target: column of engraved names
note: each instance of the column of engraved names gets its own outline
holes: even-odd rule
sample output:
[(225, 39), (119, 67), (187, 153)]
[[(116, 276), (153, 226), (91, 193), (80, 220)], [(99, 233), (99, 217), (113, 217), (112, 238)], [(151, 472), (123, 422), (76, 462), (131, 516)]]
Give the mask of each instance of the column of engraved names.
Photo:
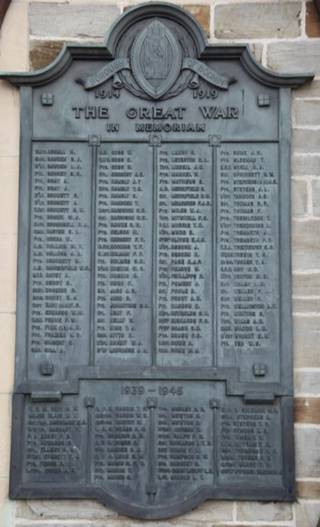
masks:
[(219, 245), (218, 286), (220, 306), (219, 335), (219, 347), (224, 351), (224, 356), (228, 358), (228, 352), (272, 350), (276, 346), (277, 284), (277, 274), (276, 270), (277, 254), (277, 176), (274, 169), (276, 154), (272, 152), (273, 160), (270, 162), (270, 154), (263, 145), (245, 146), (240, 145), (221, 148), (218, 201), (219, 215), (218, 237)]
[(41, 476), (65, 480), (65, 477), (75, 480), (81, 476), (83, 471), (82, 448), (84, 445), (84, 435), (86, 428), (86, 423), (80, 414), (78, 407), (72, 404), (42, 404), (29, 404), (26, 409), (26, 431), (25, 470), (27, 477), (34, 477), (41, 478)]
[(157, 473), (159, 481), (172, 482), (180, 481), (189, 482), (193, 481), (207, 483), (212, 483), (213, 466), (212, 465), (212, 447), (213, 443), (212, 434), (212, 426), (209, 425), (210, 421), (209, 411), (200, 405), (196, 407), (187, 403), (184, 405), (180, 403), (172, 406), (165, 406), (162, 404), (158, 409), (157, 459)]
[(158, 156), (157, 198), (157, 263), (158, 269), (157, 292), (157, 341), (158, 363), (176, 365), (191, 364), (207, 365), (211, 364), (211, 340), (210, 336), (211, 318), (211, 225), (212, 183), (210, 153), (209, 148), (205, 146), (166, 145), (160, 148)]
[(101, 147), (98, 154), (96, 245), (97, 254), (96, 279), (96, 348), (97, 360), (120, 361), (124, 358), (132, 357), (136, 362), (147, 363), (150, 347), (151, 319), (151, 278), (147, 281), (150, 273), (151, 235), (151, 192), (152, 178), (147, 165), (143, 166), (144, 155), (140, 147), (110, 145)]
[(122, 483), (136, 488), (137, 481), (141, 478), (141, 474), (144, 472), (145, 462), (144, 458), (146, 446), (147, 422), (148, 414), (146, 409), (141, 405), (135, 404), (128, 406), (110, 406), (98, 405), (95, 409), (94, 456), (94, 480), (98, 483), (102, 483), (107, 480), (110, 483)]
[(281, 473), (281, 442), (276, 431), (279, 430), (280, 416), (278, 408), (272, 406), (262, 408), (250, 406), (244, 407), (231, 406), (226, 406), (221, 409), (220, 462), (220, 473), (222, 477), (229, 477), (233, 478), (236, 475), (250, 476), (255, 475), (262, 475), (266, 476)]
[(32, 353), (41, 356), (46, 353), (57, 366), (61, 364), (61, 355), (77, 355), (79, 362), (82, 349), (85, 354), (88, 348), (88, 333), (85, 320), (88, 308), (90, 261), (90, 205), (86, 199), (90, 190), (89, 155), (78, 146), (71, 143), (68, 147), (45, 143), (34, 146), (33, 157), (32, 220), (30, 334), (30, 349)]

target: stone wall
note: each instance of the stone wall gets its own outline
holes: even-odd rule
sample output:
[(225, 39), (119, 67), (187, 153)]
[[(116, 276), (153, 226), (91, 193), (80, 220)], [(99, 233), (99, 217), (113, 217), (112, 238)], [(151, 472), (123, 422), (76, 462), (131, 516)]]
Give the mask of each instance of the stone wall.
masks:
[[(293, 213), (293, 285), (295, 380), (295, 429), (298, 501), (294, 504), (235, 502), (208, 502), (193, 512), (171, 521), (151, 522), (133, 521), (90, 501), (44, 501), (12, 502), (7, 499), (8, 489), (10, 430), (10, 400), (13, 384), (17, 229), (19, 131), (19, 98), (17, 90), (0, 81), (0, 340), (2, 360), (0, 370), (0, 527), (134, 527), (151, 525), (161, 527), (224, 527), (231, 526), (316, 527), (320, 514), (320, 20), (312, 1), (262, 0), (217, 0), (213, 2), (202, 0), (201, 3), (183, 4), (202, 24), (212, 43), (248, 41), (256, 57), (263, 65), (280, 72), (315, 72), (316, 80), (310, 85), (295, 92), (293, 98), (292, 123), (293, 129), (292, 178)], [(41, 67), (53, 60), (64, 41), (83, 42), (101, 42), (110, 23), (129, 5), (123, 0), (54, 0), (12, 0), (0, 32), (0, 70), (25, 71)]]

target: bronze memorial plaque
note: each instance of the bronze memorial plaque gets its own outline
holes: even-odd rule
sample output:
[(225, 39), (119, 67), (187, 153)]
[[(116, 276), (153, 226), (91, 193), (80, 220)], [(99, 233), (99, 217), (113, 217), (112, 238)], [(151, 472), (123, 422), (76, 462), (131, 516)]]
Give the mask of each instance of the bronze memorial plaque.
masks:
[(246, 46), (208, 46), (202, 29), (186, 11), (170, 4), (149, 3), (128, 10), (111, 29), (104, 46), (68, 46), (48, 68), (28, 74), (0, 74), (21, 89), (21, 152), (16, 372), (14, 396), (10, 498), (93, 498), (128, 515), (144, 518), (165, 518), (185, 512), (208, 498), (279, 500), (294, 500), (294, 462), (293, 458), (290, 242), (290, 91), (312, 76), (277, 75), (258, 66)]

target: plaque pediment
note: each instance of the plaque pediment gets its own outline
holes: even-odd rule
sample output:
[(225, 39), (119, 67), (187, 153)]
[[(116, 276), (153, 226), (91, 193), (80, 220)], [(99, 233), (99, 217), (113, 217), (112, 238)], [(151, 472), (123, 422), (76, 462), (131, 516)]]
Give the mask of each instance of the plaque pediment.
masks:
[[(203, 48), (203, 36), (200, 31), (201, 39), (194, 32), (194, 27), (190, 28), (192, 35), (175, 20), (169, 20), (159, 14), (159, 17), (152, 17), (142, 23), (134, 19), (129, 31), (125, 36), (120, 36), (114, 51), (115, 57), (113, 61), (105, 66), (93, 75), (83, 79), (77, 80), (88, 90), (95, 88), (112, 78), (113, 85), (118, 85), (130, 91), (135, 95), (145, 99), (167, 99), (177, 95), (189, 87), (199, 85), (199, 78), (204, 79), (212, 86), (225, 90), (236, 80), (233, 76), (221, 75), (211, 67), (198, 60), (198, 50)], [(112, 40), (112, 31), (107, 43)], [(198, 39), (197, 48), (193, 43)]]
[[(239, 61), (251, 77), (264, 85), (278, 87), (284, 86), (296, 88), (314, 77), (313, 73), (303, 75), (287, 74), (279, 74), (266, 69), (256, 62), (247, 45), (208, 45), (205, 33), (197, 22), (187, 11), (176, 5), (159, 2), (152, 2), (132, 7), (113, 24), (106, 37), (105, 45), (91, 46), (80, 46), (72, 44), (66, 44), (52, 64), (38, 71), (27, 73), (0, 72), (1, 78), (6, 79), (16, 86), (28, 85), (33, 86), (41, 86), (61, 77), (69, 68), (72, 62), (84, 59), (96, 61), (100, 59), (106, 61), (105, 70), (101, 69), (96, 72), (96, 77), (92, 74), (88, 77), (74, 79), (89, 89), (105, 81), (112, 77), (121, 70), (130, 69), (130, 62), (128, 58), (128, 49), (132, 44), (133, 38), (138, 34), (136, 29), (132, 35), (130, 30), (137, 22), (141, 21), (141, 25), (144, 29), (147, 20), (161, 20), (171, 24), (176, 24), (180, 44), (183, 48), (183, 57), (187, 59), (195, 58), (200, 59), (203, 71), (207, 71), (205, 67), (208, 60), (219, 60), (223, 59)], [(231, 73), (225, 80), (217, 78), (217, 82), (221, 83), (224, 89), (235, 80)], [(185, 29), (184, 33), (178, 32), (181, 27)], [(129, 40), (124, 49), (123, 42)]]
[(49, 498), (93, 498), (128, 515), (153, 519), (170, 517), (188, 511), (206, 499), (293, 500), (292, 367), (290, 302), (289, 141), (290, 90), (313, 76), (278, 75), (257, 65), (246, 46), (209, 46), (199, 25), (184, 9), (157, 2), (131, 8), (112, 26), (104, 46), (67, 46), (51, 66), (35, 73), (0, 75), (21, 88), (21, 154), (16, 383), (14, 392), (10, 496), (16, 499)]

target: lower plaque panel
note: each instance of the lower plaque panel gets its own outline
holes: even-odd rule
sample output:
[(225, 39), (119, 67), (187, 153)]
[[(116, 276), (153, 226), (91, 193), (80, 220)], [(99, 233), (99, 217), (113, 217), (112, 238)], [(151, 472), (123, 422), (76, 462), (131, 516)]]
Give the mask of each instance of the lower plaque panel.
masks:
[(292, 482), (294, 476), (286, 471), (291, 466), (292, 446), (290, 442), (292, 421), (290, 398), (277, 399), (272, 403), (247, 404), (241, 396), (225, 396), (225, 382), (193, 381), (105, 381), (80, 381), (79, 394), (63, 395), (61, 400), (51, 401), (45, 399), (34, 401), (29, 395), (15, 394), (13, 420), (15, 429), (12, 456), (11, 498), (44, 497), (92, 497), (125, 513), (138, 517), (163, 518), (184, 512), (210, 497), (291, 500), (293, 496)]

